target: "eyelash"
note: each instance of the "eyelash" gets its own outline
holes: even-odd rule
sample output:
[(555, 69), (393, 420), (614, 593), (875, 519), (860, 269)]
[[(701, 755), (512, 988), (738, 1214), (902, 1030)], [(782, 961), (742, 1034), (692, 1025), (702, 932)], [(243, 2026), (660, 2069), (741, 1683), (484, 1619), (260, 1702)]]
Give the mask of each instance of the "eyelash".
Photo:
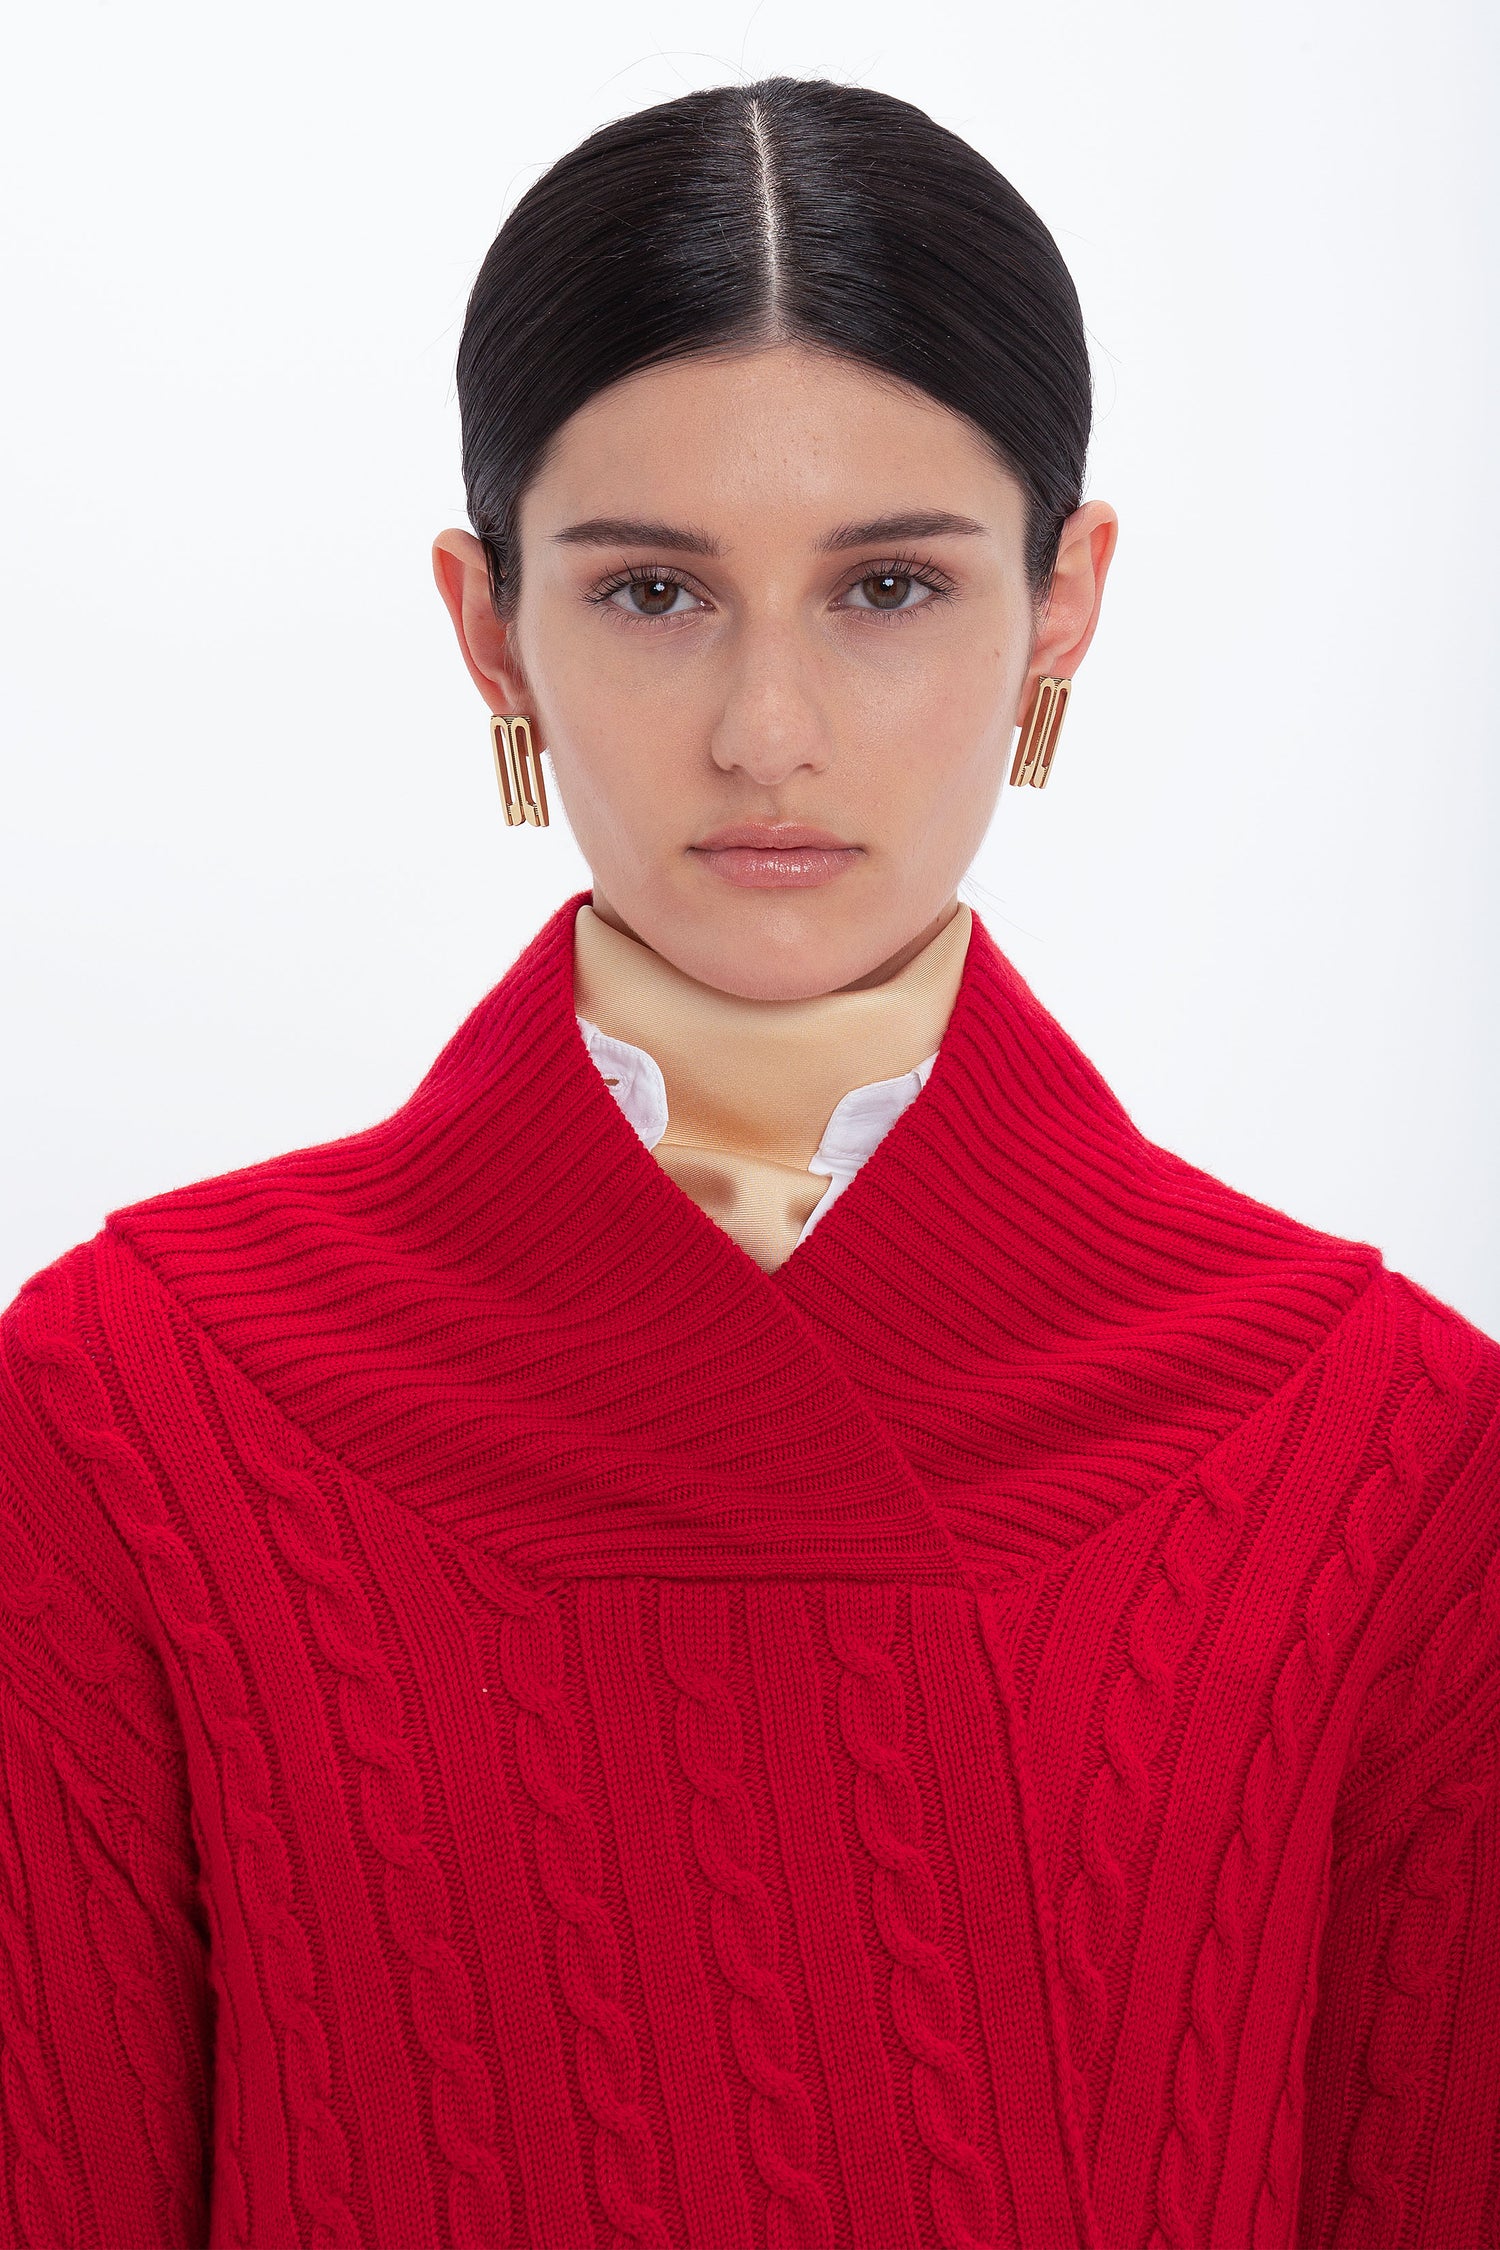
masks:
[[(895, 557), (861, 565), (841, 590), (839, 601), (866, 579), (895, 575), (925, 586), (934, 602), (952, 595), (955, 583), (931, 561), (916, 557)], [(587, 597), (593, 603), (606, 604), (616, 592), (629, 585), (658, 583), (695, 591), (682, 572), (671, 566), (637, 564), (623, 566), (595, 587)], [(872, 606), (858, 613), (881, 623), (893, 623), (931, 605), (925, 602), (884, 612)], [(675, 621), (668, 612), (654, 618), (641, 612), (631, 621), (645, 625)]]

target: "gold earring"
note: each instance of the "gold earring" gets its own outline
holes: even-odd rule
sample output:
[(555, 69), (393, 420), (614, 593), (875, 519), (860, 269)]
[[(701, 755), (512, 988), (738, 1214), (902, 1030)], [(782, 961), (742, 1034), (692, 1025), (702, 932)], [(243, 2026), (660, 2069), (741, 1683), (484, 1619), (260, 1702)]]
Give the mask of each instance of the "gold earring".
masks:
[(549, 815), (540, 753), (534, 745), (529, 721), (525, 716), (492, 714), (490, 723), (493, 752), (506, 823), (511, 827), (525, 823), (539, 827), (549, 826)]
[(1071, 679), (1045, 676), (1038, 680), (1035, 695), (1018, 743), (1010, 777), (1012, 786), (1030, 785), (1037, 788), (1045, 787), (1071, 690)]

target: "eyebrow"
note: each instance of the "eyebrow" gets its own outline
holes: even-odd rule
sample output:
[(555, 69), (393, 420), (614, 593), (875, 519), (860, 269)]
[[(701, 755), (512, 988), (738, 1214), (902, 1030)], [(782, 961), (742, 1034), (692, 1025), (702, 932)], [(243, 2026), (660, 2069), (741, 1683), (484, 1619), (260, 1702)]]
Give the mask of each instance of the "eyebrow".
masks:
[[(580, 521), (552, 535), (554, 543), (577, 545), (619, 545), (666, 549), (712, 557), (722, 554), (721, 543), (700, 530), (641, 519), (605, 516)], [(830, 552), (907, 540), (956, 535), (983, 535), (985, 526), (968, 517), (943, 510), (911, 510), (892, 513), (863, 522), (838, 525), (817, 543), (819, 551)]]
[(836, 551), (854, 547), (888, 544), (892, 542), (955, 535), (983, 535), (986, 527), (972, 518), (940, 510), (915, 510), (895, 512), (860, 523), (841, 525), (817, 543), (821, 551)]
[(596, 517), (569, 526), (551, 535), (555, 543), (579, 545), (618, 545), (668, 548), (708, 556), (717, 556), (721, 551), (719, 543), (707, 534), (692, 529), (626, 517)]

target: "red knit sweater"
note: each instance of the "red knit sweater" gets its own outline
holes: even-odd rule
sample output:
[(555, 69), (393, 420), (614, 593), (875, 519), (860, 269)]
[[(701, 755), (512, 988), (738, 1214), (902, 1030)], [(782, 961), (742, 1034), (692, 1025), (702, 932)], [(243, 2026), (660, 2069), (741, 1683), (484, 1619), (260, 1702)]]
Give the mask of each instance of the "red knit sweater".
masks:
[(768, 1278), (658, 1170), (588, 1061), (571, 1008), (570, 906), (474, 1011), (401, 1111), (366, 1132), (139, 1204), (27, 1284), (0, 1332), (0, 2239), (27, 2246), (739, 2250), (1354, 2245), (1490, 2250), (1500, 2241), (1500, 1351), (1378, 1259), (1253, 1204), (1148, 1143), (978, 927), (932, 1081), (808, 1242)]

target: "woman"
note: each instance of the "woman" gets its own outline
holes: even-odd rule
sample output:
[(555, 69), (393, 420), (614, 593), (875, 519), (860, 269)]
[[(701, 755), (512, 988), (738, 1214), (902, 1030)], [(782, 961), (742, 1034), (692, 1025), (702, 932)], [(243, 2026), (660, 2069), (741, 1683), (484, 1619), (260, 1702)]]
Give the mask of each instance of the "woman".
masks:
[(1147, 1143), (956, 896), (1005, 779), (1042, 784), (1099, 610), (1116, 519), (1081, 496), (1090, 389), (1077, 299), (1049, 234), (979, 155), (898, 101), (778, 79), (673, 101), (593, 135), (523, 197), (479, 274), (458, 360), (472, 533), (438, 538), (435, 574), (487, 709), (513, 849), (559, 796), (592, 870), (384, 1124), (135, 1206), (27, 1285), (3, 1323), (3, 2234), (14, 2243), (526, 2246), (1475, 2245), (1500, 2242), (1500, 1417), (1500, 1352), (1365, 1248), (1294, 1225)]

